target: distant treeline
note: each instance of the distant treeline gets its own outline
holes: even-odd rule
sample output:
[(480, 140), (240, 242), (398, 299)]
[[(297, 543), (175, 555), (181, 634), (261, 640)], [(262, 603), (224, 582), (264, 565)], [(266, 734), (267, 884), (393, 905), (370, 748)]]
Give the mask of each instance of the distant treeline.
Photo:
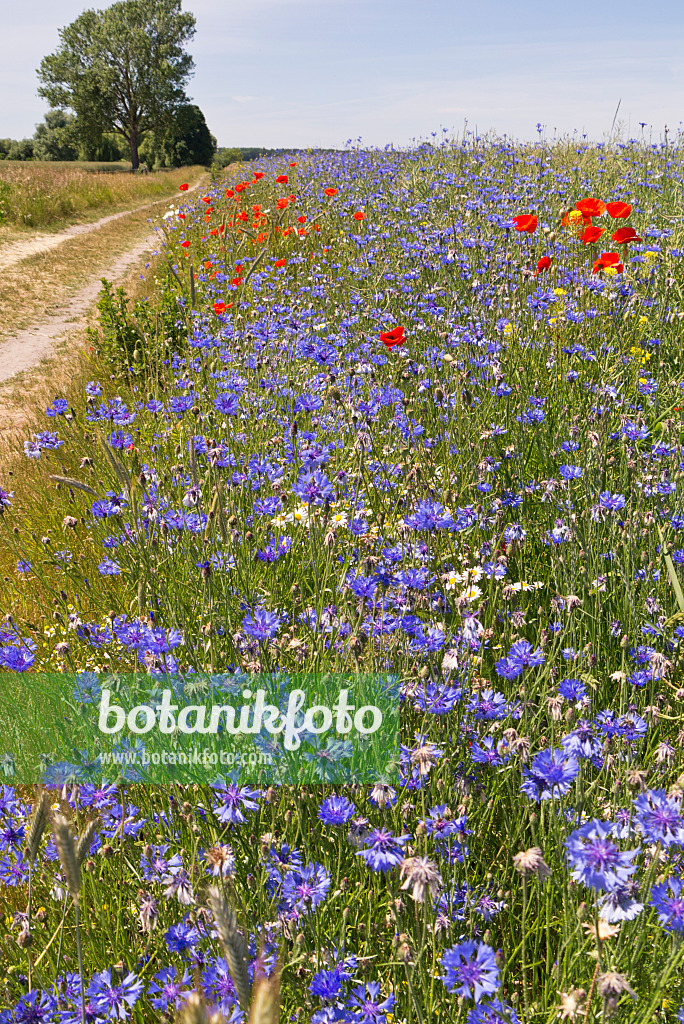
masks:
[[(73, 115), (63, 110), (53, 109), (46, 114), (43, 122), (37, 125), (33, 137), (20, 140), (0, 139), (0, 160), (17, 160), (114, 162), (130, 159), (129, 146), (120, 134), (103, 132), (84, 138)], [(211, 166), (217, 154), (216, 140), (210, 132), (200, 108), (190, 103), (179, 106), (171, 124), (167, 128), (146, 132), (139, 146), (141, 160), (151, 169), (196, 165)]]

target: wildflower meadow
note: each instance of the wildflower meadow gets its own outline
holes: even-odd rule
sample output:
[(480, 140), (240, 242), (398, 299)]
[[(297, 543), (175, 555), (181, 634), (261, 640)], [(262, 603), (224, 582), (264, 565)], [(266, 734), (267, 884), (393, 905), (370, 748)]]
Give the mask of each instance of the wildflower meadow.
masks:
[(193, 700), (209, 684), (226, 694), (249, 693), (256, 677), (283, 687), (302, 673), (394, 682), (402, 732), (397, 759), (372, 781), (339, 783), (345, 739), (309, 736), (310, 783), (259, 785), (236, 764), (209, 783), (148, 785), (135, 766), (146, 737), (120, 742), (117, 777), (103, 781), (97, 759), (44, 757), (40, 786), (14, 783), (9, 752), (0, 764), (0, 1023), (29, 1024), (175, 1021), (332, 1024), (498, 1024), (684, 1021), (684, 720), (684, 503), (683, 151), (680, 137), (592, 144), (571, 139), (533, 144), (466, 134), (436, 136), (411, 148), (304, 152), (242, 165), (192, 196), (184, 183), (159, 224), (147, 295), (133, 302), (104, 282), (87, 387), (57, 396), (0, 485), (1, 686), (10, 703), (38, 673), (73, 674), (74, 693), (43, 713), (76, 718), (120, 675), (136, 674), (153, 698), (163, 685)]

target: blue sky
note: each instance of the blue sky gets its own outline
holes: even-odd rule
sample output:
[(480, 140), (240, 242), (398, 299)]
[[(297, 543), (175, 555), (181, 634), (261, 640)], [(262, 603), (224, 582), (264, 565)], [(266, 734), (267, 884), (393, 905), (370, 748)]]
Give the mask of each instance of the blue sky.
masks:
[[(197, 18), (197, 33), (190, 47), (197, 67), (187, 93), (200, 105), (220, 145), (284, 147), (341, 146), (351, 137), (370, 145), (405, 145), (443, 127), (461, 134), (466, 120), (469, 128), (532, 139), (539, 121), (550, 135), (577, 132), (599, 140), (610, 131), (617, 106), (625, 134), (639, 135), (642, 120), (658, 139), (665, 124), (675, 133), (684, 119), (684, 5), (678, 0), (609, 0), (558, 4), (548, 0), (305, 0), (183, 0)], [(2, 60), (0, 64), (0, 138), (30, 136), (47, 107), (36, 95), (36, 69), (42, 57), (57, 47), (59, 30), (89, 5), (82, 0), (4, 0), (2, 16)]]

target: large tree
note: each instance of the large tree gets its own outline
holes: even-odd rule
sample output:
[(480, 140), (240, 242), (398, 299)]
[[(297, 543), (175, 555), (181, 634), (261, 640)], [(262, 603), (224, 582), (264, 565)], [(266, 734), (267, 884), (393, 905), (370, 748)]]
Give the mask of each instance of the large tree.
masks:
[(82, 140), (100, 137), (103, 132), (117, 132), (128, 142), (133, 170), (139, 166), (138, 146), (148, 131), (162, 131), (170, 125), (178, 108), (188, 101), (183, 88), (194, 67), (192, 59), (184, 50), (184, 44), (194, 36), (196, 18), (181, 9), (181, 0), (121, 0), (103, 11), (87, 10), (60, 32), (60, 45), (56, 52), (44, 58), (38, 71), (41, 86), (38, 91), (52, 106), (73, 109)]

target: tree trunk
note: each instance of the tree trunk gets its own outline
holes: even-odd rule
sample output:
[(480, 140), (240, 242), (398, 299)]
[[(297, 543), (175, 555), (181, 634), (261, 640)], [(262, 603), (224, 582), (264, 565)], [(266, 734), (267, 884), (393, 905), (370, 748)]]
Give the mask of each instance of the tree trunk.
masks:
[(131, 129), (129, 140), (130, 152), (130, 157), (132, 166), (131, 170), (133, 172), (137, 170), (139, 166), (138, 143), (137, 129)]

